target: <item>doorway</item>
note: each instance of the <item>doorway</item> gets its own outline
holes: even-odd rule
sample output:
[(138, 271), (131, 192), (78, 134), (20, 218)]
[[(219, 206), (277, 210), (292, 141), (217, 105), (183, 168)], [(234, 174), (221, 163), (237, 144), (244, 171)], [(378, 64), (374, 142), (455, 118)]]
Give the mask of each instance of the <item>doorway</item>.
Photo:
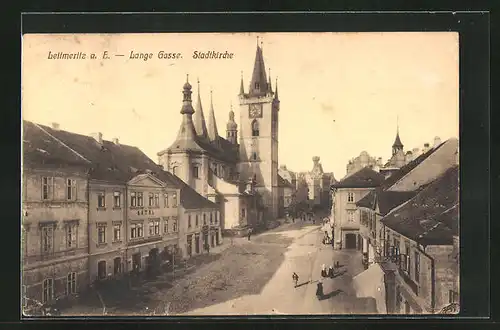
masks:
[(137, 271), (136, 272), (140, 271), (141, 267), (141, 256), (140, 252), (132, 255), (132, 267), (133, 271)]
[(199, 254), (200, 252), (200, 238), (199, 234), (196, 234), (195, 237), (195, 250), (196, 254)]
[(121, 259), (120, 257), (116, 257), (114, 260), (114, 274), (115, 276), (121, 273)]
[(346, 249), (356, 249), (357, 241), (357, 239), (356, 234), (354, 234), (350, 233), (352, 234), (347, 234), (345, 235), (346, 241), (346, 245), (345, 243)]
[(148, 270), (150, 273), (154, 273), (159, 271), (160, 263), (159, 252), (158, 248), (154, 248), (150, 250), (148, 257)]
[(192, 235), (188, 235), (187, 238), (187, 250), (188, 256), (192, 256)]
[(213, 231), (211, 234), (211, 247), (214, 247), (215, 245), (215, 236)]
[(98, 262), (98, 279), (101, 280), (106, 278), (106, 261), (103, 260)]

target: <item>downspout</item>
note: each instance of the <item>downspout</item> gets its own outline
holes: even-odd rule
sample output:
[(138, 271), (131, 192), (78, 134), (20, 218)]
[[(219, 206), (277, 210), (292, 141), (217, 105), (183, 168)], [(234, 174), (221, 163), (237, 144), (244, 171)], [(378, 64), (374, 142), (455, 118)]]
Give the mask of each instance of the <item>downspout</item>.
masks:
[(124, 271), (128, 273), (129, 272), (128, 267), (128, 186), (129, 185), (125, 184), (124, 197), (123, 203), (124, 213), (124, 226), (123, 240), (125, 248), (125, 250)]
[(420, 252), (430, 260), (431, 264), (431, 309), (433, 314), (435, 311), (435, 303), (436, 305), (435, 298), (435, 289), (436, 291), (435, 284), (435, 262), (433, 258), (425, 252), (425, 248), (422, 244), (423, 248), (424, 249), (420, 249), (420, 246), (419, 248)]

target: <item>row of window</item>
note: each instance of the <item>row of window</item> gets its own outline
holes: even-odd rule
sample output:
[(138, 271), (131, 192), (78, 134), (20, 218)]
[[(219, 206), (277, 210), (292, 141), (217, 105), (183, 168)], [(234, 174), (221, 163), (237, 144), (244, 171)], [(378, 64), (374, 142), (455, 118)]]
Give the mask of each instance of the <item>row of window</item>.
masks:
[[(209, 221), (210, 225), (214, 224), (218, 224), (218, 212), (213, 212), (215, 213), (209, 213)], [(191, 215), (188, 215), (188, 228), (192, 228), (192, 219)], [(198, 227), (199, 225), (199, 216), (197, 213), (195, 216), (195, 227)], [(203, 218), (203, 225), (207, 225), (207, 216), (204, 212), (202, 216)]]
[[(218, 164), (214, 163), (212, 165), (212, 170), (215, 175), (219, 175), (222, 177), (226, 176), (225, 175), (225, 168), (224, 166), (220, 166), (220, 172)], [(192, 173), (194, 178), (199, 179), (200, 177), (199, 165), (193, 165), (192, 169)], [(176, 169), (176, 167), (172, 168), (175, 169)], [(174, 173), (175, 175), (175, 170)]]
[[(54, 199), (54, 177), (42, 177), (42, 190), (41, 188), (42, 196), (42, 200), (50, 200)], [(77, 197), (76, 180), (72, 179), (65, 179), (65, 184), (66, 184), (65, 188), (66, 196), (65, 195), (66, 200), (76, 200)]]
[[(144, 197), (143, 192), (130, 192), (130, 207), (144, 207)], [(174, 192), (170, 194), (166, 193), (163, 193), (164, 207), (168, 208), (171, 204), (174, 208), (178, 206), (177, 193)], [(148, 198), (148, 207), (160, 207), (160, 193), (149, 193)], [(97, 203), (98, 207), (102, 208), (106, 208), (106, 194), (103, 192), (97, 192)], [(121, 192), (115, 191), (113, 194), (113, 207), (117, 208), (121, 207)]]
[(392, 247), (390, 244), (390, 239), (388, 239), (386, 247), (386, 255), (396, 258), (399, 268), (406, 273), (408, 277), (415, 281), (417, 283), (419, 283), (420, 277), (420, 254), (418, 251), (414, 251), (413, 256), (414, 258), (412, 267), (411, 259), (412, 255), (409, 242), (405, 242), (405, 253), (400, 253), (399, 242), (397, 238), (394, 238)]
[[(144, 238), (144, 222), (134, 222), (129, 225), (130, 231), (130, 239), (135, 239)], [(97, 244), (105, 244), (108, 242), (107, 237), (107, 223), (97, 223)], [(177, 218), (173, 217), (171, 222), (172, 226), (172, 230), (170, 232), (169, 222), (170, 224), (170, 219), (168, 217), (163, 219), (163, 234), (174, 233), (178, 232), (178, 227)], [(155, 219), (153, 220), (149, 220), (149, 233), (148, 237), (159, 236), (160, 234), (160, 219)], [(112, 242), (120, 242), (122, 239), (122, 223), (114, 223), (113, 226), (113, 238)]]
[[(54, 252), (54, 237), (55, 225), (47, 225), (41, 227), (41, 246), (42, 254), (49, 254)], [(65, 237), (65, 247), (68, 249), (72, 249), (77, 248), (78, 236), (78, 228), (76, 224), (68, 224), (64, 227)], [(24, 245), (27, 246), (27, 244)]]

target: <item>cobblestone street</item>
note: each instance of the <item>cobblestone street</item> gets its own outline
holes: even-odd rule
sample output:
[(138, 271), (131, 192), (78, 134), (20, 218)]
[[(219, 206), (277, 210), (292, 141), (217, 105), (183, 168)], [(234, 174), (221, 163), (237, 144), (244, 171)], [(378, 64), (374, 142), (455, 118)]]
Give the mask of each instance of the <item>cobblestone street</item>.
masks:
[[(287, 314), (304, 314), (371, 313), (375, 307), (372, 299), (356, 298), (351, 285), (351, 277), (362, 271), (359, 253), (348, 251), (333, 251), (330, 246), (321, 244), (322, 234), (319, 230), (319, 225), (298, 222), (285, 224), (275, 229), (253, 237), (249, 241), (245, 238), (226, 239), (224, 245), (215, 249), (208, 255), (202, 255), (192, 258), (186, 268), (182, 267), (175, 272), (175, 277), (170, 274), (163, 274), (154, 279), (131, 284), (132, 289), (122, 284), (111, 284), (99, 290), (101, 298), (95, 293), (82, 298), (78, 304), (61, 311), (63, 315), (102, 315), (104, 302), (107, 315), (143, 315), (154, 311), (156, 315), (163, 315), (167, 312), (171, 315), (210, 315)], [(334, 279), (324, 280), (324, 293), (330, 297), (319, 302), (315, 295), (316, 283), (320, 275), (321, 264), (331, 265), (334, 260), (339, 261), (345, 273)], [(298, 288), (294, 289), (291, 276), (294, 271), (300, 276)]]

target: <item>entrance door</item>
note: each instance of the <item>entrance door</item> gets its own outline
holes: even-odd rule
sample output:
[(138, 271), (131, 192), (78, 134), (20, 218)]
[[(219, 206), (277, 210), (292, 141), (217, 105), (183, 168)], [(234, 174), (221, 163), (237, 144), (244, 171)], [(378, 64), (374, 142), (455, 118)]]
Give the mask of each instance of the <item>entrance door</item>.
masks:
[(196, 254), (199, 254), (200, 252), (200, 237), (199, 235), (195, 235), (195, 250)]
[(106, 277), (106, 261), (103, 260), (98, 262), (98, 279), (105, 279)]
[(188, 235), (187, 238), (187, 250), (188, 256), (192, 256), (192, 235)]
[(346, 234), (346, 249), (356, 249), (356, 234)]
[(216, 244), (219, 245), (220, 243), (219, 231), (217, 229), (216, 234)]
[(117, 275), (121, 273), (121, 259), (120, 257), (116, 257), (114, 260), (114, 275)]
[(215, 237), (213, 232), (212, 231), (211, 240), (211, 246), (214, 247), (215, 245)]
[(154, 248), (150, 250), (148, 258), (149, 262), (149, 271), (152, 272), (157, 272), (159, 269), (160, 264), (159, 251), (157, 248)]
[(140, 271), (141, 267), (141, 254), (139, 253), (137, 253), (132, 256), (132, 269), (135, 271)]

